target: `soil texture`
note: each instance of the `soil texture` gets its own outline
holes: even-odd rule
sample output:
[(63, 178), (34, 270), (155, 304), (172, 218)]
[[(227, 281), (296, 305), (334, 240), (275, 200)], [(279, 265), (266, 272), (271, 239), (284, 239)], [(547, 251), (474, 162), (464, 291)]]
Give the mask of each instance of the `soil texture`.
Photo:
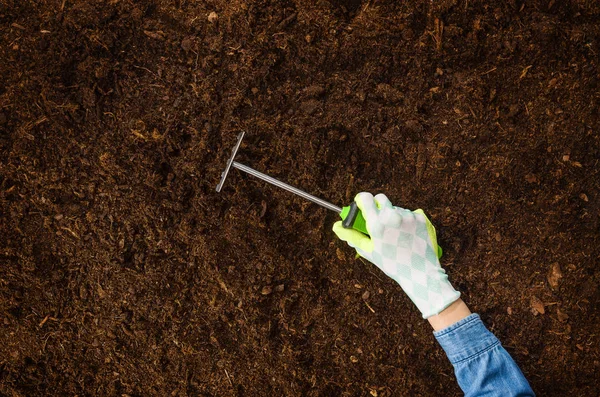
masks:
[(536, 393), (542, 396), (598, 396), (600, 365), (600, 137), (600, 6), (597, 1), (361, 0), (270, 1), (266, 0), (0, 0), (0, 396), (461, 396), (451, 366), (426, 323), (398, 285), (336, 238), (330, 229), (337, 215), (232, 169), (221, 194), (214, 191), (239, 131), (247, 131), (237, 160), (338, 205), (348, 205), (358, 191), (385, 192), (396, 206), (425, 209), (436, 226), (450, 280), (517, 361)]

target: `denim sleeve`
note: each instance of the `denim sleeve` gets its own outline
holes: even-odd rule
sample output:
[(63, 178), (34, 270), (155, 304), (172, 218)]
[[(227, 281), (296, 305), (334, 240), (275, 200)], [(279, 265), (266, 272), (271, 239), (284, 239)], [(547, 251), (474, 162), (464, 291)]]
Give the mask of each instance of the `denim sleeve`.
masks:
[(477, 314), (471, 315), (444, 329), (433, 333), (446, 353), (454, 368), (458, 383), (466, 397), (479, 396), (535, 396), (528, 382), (517, 365), (495, 336), (486, 328)]

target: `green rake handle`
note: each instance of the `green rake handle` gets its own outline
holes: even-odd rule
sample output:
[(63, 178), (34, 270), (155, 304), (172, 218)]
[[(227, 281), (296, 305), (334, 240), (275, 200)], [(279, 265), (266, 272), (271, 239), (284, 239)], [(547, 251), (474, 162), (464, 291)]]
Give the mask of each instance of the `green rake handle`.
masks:
[(345, 228), (352, 228), (365, 234), (369, 235), (368, 230), (367, 232), (366, 222), (360, 210), (354, 201), (350, 206), (343, 207), (341, 213), (340, 211), (340, 216), (343, 220), (342, 225)]

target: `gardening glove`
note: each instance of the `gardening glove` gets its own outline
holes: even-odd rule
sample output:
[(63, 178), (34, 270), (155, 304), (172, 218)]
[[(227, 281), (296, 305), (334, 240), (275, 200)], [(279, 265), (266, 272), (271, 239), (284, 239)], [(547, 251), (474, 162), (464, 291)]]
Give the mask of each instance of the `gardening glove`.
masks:
[(371, 193), (362, 192), (354, 198), (365, 220), (369, 236), (355, 230), (344, 228), (341, 221), (334, 224), (333, 230), (339, 238), (355, 248), (358, 254), (374, 264), (400, 285), (421, 312), (424, 319), (438, 314), (459, 298), (461, 294), (452, 287), (444, 270), (440, 267), (439, 257), (442, 251), (438, 247), (435, 228), (421, 209), (413, 211), (393, 206), (385, 195), (379, 194), (374, 197)]

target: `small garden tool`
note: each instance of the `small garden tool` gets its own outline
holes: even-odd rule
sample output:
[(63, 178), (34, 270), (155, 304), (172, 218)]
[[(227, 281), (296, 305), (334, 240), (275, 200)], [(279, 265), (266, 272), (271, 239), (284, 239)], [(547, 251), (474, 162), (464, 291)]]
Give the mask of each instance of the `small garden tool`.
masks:
[(342, 224), (344, 228), (351, 228), (368, 235), (365, 221), (358, 207), (355, 202), (348, 206), (341, 208), (320, 198), (314, 196), (260, 172), (252, 168), (235, 161), (234, 160), (244, 136), (243, 130), (238, 136), (237, 141), (226, 167), (216, 188), (216, 192), (220, 192), (231, 168), (236, 168), (276, 186), (286, 190), (322, 206), (339, 214), (343, 221)]

